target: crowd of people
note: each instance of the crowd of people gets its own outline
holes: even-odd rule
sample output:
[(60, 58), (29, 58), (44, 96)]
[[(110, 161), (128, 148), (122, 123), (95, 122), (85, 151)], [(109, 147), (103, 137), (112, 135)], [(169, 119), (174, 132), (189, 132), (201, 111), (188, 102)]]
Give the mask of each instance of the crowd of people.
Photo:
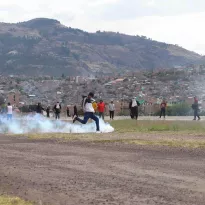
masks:
[[(78, 110), (76, 104), (73, 108), (73, 115), (71, 115), (69, 106), (67, 106), (66, 111), (66, 116), (68, 117), (72, 117), (73, 119), (73, 124), (77, 121), (83, 124), (87, 123), (89, 119), (95, 121), (96, 125), (96, 131), (100, 133), (100, 129), (99, 120), (101, 117), (103, 121), (104, 120), (106, 111), (106, 105), (103, 101), (102, 99), (97, 103), (94, 99), (94, 93), (90, 92), (87, 96), (83, 96), (82, 105), (83, 112), (84, 114), (84, 118), (80, 119), (78, 115)], [(50, 106), (47, 106), (46, 110), (40, 103), (37, 104), (35, 112), (38, 114), (43, 114), (43, 111), (45, 111), (46, 115), (49, 119), (51, 117), (50, 113), (53, 111), (56, 120), (59, 120), (62, 109), (60, 102), (57, 102), (54, 106), (52, 110)], [(139, 110), (140, 102), (134, 98), (130, 101), (129, 105), (130, 115), (132, 119), (134, 119), (138, 120), (139, 114)], [(192, 104), (192, 108), (194, 112), (194, 119), (192, 120), (199, 120), (201, 119), (199, 115), (199, 105), (197, 97), (194, 97), (194, 103)], [(107, 109), (108, 108), (110, 120), (114, 120), (115, 114), (115, 109), (116, 111), (115, 105), (113, 101), (111, 101), (108, 105)], [(160, 105), (160, 118), (166, 118), (167, 103), (165, 99), (164, 98), (162, 102)], [(8, 120), (12, 120), (13, 111), (13, 107), (9, 102), (6, 110), (7, 114), (7, 118)]]
[[(46, 113), (46, 115), (49, 119), (51, 116), (51, 112), (54, 113), (56, 119), (60, 119), (60, 115), (62, 111), (62, 107), (60, 103), (58, 101), (53, 108), (52, 110), (50, 106), (47, 106), (46, 110), (41, 104), (42, 103), (38, 103), (35, 110), (37, 114), (43, 114), (44, 110)], [(104, 121), (106, 109), (106, 104), (102, 101), (104, 100), (100, 100), (98, 104), (93, 98), (92, 106), (93, 108), (95, 113), (98, 113), (99, 118), (102, 118)], [(78, 116), (78, 109), (76, 105), (74, 105), (73, 109), (73, 113), (71, 116), (70, 106), (67, 106), (66, 109), (66, 115), (69, 119), (69, 117)], [(112, 100), (108, 106), (108, 107), (110, 118), (111, 119), (113, 120), (115, 115), (115, 105), (113, 101)], [(87, 97), (83, 98), (86, 99)], [(83, 106), (82, 107), (84, 110)]]

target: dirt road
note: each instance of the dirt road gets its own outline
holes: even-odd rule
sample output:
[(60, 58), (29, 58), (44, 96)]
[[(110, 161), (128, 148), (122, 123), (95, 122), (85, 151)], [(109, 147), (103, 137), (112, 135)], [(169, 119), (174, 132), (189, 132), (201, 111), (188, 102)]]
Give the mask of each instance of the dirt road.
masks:
[(116, 144), (106, 144), (82, 142), (69, 142), (65, 143), (52, 140), (42, 141), (33, 141), (22, 138), (17, 139), (3, 136), (0, 136), (0, 194), (5, 193), (21, 197), (25, 199), (32, 200), (39, 204), (64, 205), (169, 205), (201, 205), (205, 204), (205, 151), (174, 148), (156, 147)]

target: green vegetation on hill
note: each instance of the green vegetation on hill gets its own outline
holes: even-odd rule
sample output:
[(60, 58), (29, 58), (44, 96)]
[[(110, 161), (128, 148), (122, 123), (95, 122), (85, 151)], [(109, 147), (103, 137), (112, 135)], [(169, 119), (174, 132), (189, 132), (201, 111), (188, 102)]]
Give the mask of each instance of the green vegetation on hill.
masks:
[(16, 24), (10, 24), (0, 23), (0, 44), (1, 48), (0, 55), (0, 72), (4, 74), (47, 75), (59, 76), (63, 73), (66, 75), (87, 75), (93, 73), (111, 73), (120, 71), (135, 71), (139, 69), (170, 68), (176, 65), (182, 65), (200, 60), (201, 56), (177, 46), (159, 42), (149, 39), (144, 36), (132, 36), (111, 32), (102, 32), (90, 33), (77, 29), (69, 28), (61, 25), (59, 21), (51, 19), (40, 18)]

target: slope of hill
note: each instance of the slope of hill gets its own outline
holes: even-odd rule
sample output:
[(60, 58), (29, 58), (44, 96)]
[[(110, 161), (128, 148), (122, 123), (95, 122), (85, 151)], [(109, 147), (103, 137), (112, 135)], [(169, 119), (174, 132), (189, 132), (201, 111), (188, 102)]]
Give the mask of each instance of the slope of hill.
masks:
[(0, 73), (5, 74), (48, 75), (58, 76), (63, 74), (67, 75), (82, 75), (121, 72), (140, 69), (146, 69), (167, 68), (187, 64), (201, 59), (201, 56), (177, 46), (153, 41), (145, 37), (124, 35), (119, 33), (107, 32), (88, 33), (78, 29), (69, 28), (62, 25), (59, 21), (51, 19), (40, 18), (16, 24), (0, 23)]

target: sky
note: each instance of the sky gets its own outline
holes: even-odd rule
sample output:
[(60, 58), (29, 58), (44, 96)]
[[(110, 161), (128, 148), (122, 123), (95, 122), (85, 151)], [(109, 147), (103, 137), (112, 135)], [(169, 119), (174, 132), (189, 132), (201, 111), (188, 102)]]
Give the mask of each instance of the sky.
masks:
[(205, 56), (205, 0), (8, 0), (4, 1), (0, 1), (0, 22), (19, 22), (41, 17), (57, 19), (64, 25), (80, 29), (91, 32), (100, 31), (111, 31), (134, 35), (143, 35), (156, 40), (168, 43), (177, 44), (185, 48), (196, 52)]

